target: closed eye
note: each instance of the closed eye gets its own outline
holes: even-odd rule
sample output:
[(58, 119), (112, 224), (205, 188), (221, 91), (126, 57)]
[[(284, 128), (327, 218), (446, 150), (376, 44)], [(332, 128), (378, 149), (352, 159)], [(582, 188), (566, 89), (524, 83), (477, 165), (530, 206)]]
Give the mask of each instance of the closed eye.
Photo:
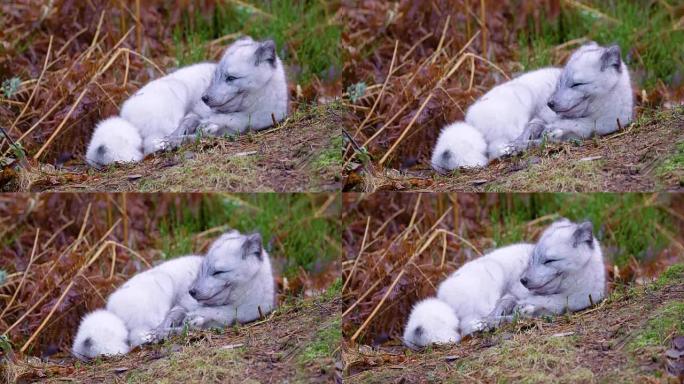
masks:
[(588, 84), (589, 83), (581, 83), (580, 82), (572, 84), (571, 88), (575, 88), (580, 86)]
[(212, 276), (218, 276), (218, 275), (231, 272), (231, 270), (227, 270), (223, 271), (214, 271), (212, 274)]
[(237, 80), (238, 78), (238, 77), (230, 75), (226, 76), (226, 82), (231, 82)]
[(553, 262), (557, 261), (559, 260), (554, 259), (550, 259), (543, 262), (545, 263), (542, 264), (547, 265)]

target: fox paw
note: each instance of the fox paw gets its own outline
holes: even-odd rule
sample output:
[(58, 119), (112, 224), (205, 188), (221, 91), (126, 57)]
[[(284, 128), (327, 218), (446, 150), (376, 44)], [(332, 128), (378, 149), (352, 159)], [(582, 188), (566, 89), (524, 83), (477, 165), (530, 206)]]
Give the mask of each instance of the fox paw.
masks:
[(536, 311), (536, 306), (535, 306), (531, 304), (519, 303), (515, 308), (515, 312), (516, 312), (524, 316), (533, 316)]
[(214, 123), (207, 121), (202, 121), (199, 125), (197, 129), (205, 134), (214, 136), (218, 136), (218, 134), (221, 128), (221, 126), (215, 123)]
[(202, 328), (206, 321), (205, 317), (202, 316), (197, 314), (190, 314), (186, 317), (185, 321), (190, 327), (195, 328)]

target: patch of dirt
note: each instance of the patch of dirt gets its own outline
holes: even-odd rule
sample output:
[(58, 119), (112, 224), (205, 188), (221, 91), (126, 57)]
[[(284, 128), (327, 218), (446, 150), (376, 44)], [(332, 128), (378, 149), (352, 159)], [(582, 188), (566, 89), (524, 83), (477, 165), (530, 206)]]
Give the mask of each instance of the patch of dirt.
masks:
[(5, 371), (3, 378), (10, 382), (65, 382), (90, 383), (94, 382), (125, 383), (233, 382), (256, 383), (304, 382), (311, 383), (338, 381), (341, 373), (335, 370), (333, 347), (329, 349), (331, 353), (311, 353), (311, 345), (321, 344), (320, 335), (327, 329), (339, 326), (341, 300), (321, 297), (282, 306), (266, 320), (243, 326), (230, 328), (223, 331), (192, 331), (187, 335), (175, 337), (161, 345), (149, 346), (135, 350), (124, 357), (105, 358), (83, 363), (71, 357), (58, 360), (50, 359), (46, 362), (36, 358), (0, 365)]
[[(495, 332), (467, 338), (458, 346), (433, 348), (419, 352), (413, 352), (395, 343), (374, 348), (367, 346), (351, 346), (344, 341), (345, 383), (362, 383), (495, 382), (616, 382), (631, 383), (664, 382), (664, 351), (677, 330), (664, 329), (663, 342), (645, 347), (634, 347), (634, 341), (662, 316), (663, 308), (673, 305), (680, 305), (684, 299), (684, 281), (678, 280), (661, 288), (647, 287), (625, 289), (625, 293), (615, 294), (598, 306), (580, 313), (548, 319), (527, 320), (505, 326)], [(678, 318), (674, 322), (682, 322), (684, 318)]]
[(224, 192), (261, 191), (293, 192), (300, 191), (332, 191), (341, 189), (340, 176), (341, 160), (340, 147), (340, 122), (344, 112), (336, 102), (327, 105), (310, 108), (297, 112), (284, 123), (275, 128), (234, 138), (204, 138), (173, 151), (149, 156), (141, 163), (126, 165), (113, 165), (100, 172), (88, 167), (83, 160), (68, 163), (60, 168), (47, 164), (28, 164), (18, 169), (16, 179), (4, 181), (11, 186), (3, 188), (25, 191), (76, 191), (81, 192), (104, 191), (110, 192), (125, 191), (165, 192), (218, 191)]
[(618, 133), (577, 143), (548, 144), (542, 148), (531, 149), (523, 155), (494, 162), (484, 169), (457, 171), (448, 176), (441, 176), (424, 166), (405, 171), (392, 169), (376, 170), (367, 166), (363, 174), (356, 172), (350, 174), (345, 181), (345, 190), (362, 190), (367, 191), (388, 190), (444, 191), (575, 192), (616, 192), (680, 191), (684, 190), (683, 169), (663, 173), (658, 170), (665, 160), (677, 153), (677, 146), (684, 144), (684, 109), (680, 109), (664, 112), (656, 112)]

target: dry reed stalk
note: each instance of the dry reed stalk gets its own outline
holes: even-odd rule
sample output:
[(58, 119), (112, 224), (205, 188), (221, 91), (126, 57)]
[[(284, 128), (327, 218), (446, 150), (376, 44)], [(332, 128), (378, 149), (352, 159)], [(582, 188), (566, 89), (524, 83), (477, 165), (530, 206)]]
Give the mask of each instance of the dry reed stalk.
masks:
[(487, 50), (488, 32), (486, 24), (486, 0), (480, 0), (480, 20), (482, 35), (482, 55), (487, 58)]
[(8, 134), (12, 132), (16, 125), (23, 116), (28, 109), (38, 89), (47, 69), (51, 51), (53, 42), (53, 37), (51, 34), (49, 41), (48, 48), (44, 62), (44, 64), (38, 79), (27, 101), (17, 117), (15, 119), (7, 132)]
[(400, 272), (395, 278), (392, 283), (371, 313), (353, 335), (350, 340), (354, 342), (365, 328), (366, 328), (378, 312), (403, 275), (406, 273), (406, 267), (413, 262), (418, 255), (422, 254), (442, 230), (436, 230), (421, 247), (418, 251), (413, 253)]
[(396, 39), (393, 54), (390, 66), (387, 77), (386, 77), (379, 94), (374, 103), (370, 111), (366, 116), (366, 117), (356, 130), (353, 136), (354, 139), (363, 128), (373, 114), (381, 99), (392, 75), (396, 59), (399, 41)]
[(135, 0), (135, 10), (136, 32), (136, 46), (138, 52), (142, 53), (142, 32), (143, 32), (142, 28), (141, 11), (140, 0)]
[(333, 202), (337, 199), (338, 195), (334, 194), (330, 194), (326, 200), (313, 215), (314, 218), (320, 218), (323, 214)]
[(10, 308), (16, 299), (23, 285), (32, 265), (35, 260), (35, 254), (37, 247), (38, 240), (40, 232), (40, 228), (37, 228), (36, 232), (33, 246), (28, 264), (22, 275), (22, 277), (10, 300), (0, 314), (0, 319), (2, 319), (5, 314)]
[(342, 288), (343, 293), (350, 282), (355, 271), (364, 249), (368, 234), (369, 227), (370, 223), (370, 216), (368, 216), (365, 228), (364, 235), (360, 248), (354, 263), (350, 272)]
[[(409, 222), (408, 227), (413, 227), (418, 210), (421, 200), (423, 194), (419, 193), (417, 197), (413, 212)], [(407, 241), (406, 240), (410, 232), (406, 232), (403, 237), (403, 241)]]
[(364, 293), (350, 306), (342, 313), (341, 317), (345, 317), (347, 315), (360, 303), (365, 299), (382, 280), (378, 278), (368, 289), (364, 290)]

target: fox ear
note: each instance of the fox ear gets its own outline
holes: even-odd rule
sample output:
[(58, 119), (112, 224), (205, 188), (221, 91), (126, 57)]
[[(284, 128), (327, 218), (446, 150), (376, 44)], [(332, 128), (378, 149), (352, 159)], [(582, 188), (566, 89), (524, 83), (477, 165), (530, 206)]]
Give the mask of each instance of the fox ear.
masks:
[(264, 62), (269, 63), (275, 69), (276, 55), (275, 50), (276, 48), (274, 40), (267, 40), (258, 44), (259, 46), (255, 52), (256, 59), (255, 66), (257, 66)]
[(585, 243), (591, 248), (593, 248), (593, 239), (594, 241), (593, 232), (593, 224), (589, 221), (585, 221), (585, 222), (578, 224), (576, 229), (572, 236), (573, 240), (573, 245), (576, 249), (580, 244)]
[(601, 63), (601, 71), (604, 71), (608, 68), (613, 67), (618, 73), (621, 72), (621, 67), (622, 63), (621, 56), (621, 48), (617, 45), (611, 45), (605, 49), (600, 59)]
[(246, 259), (251, 256), (255, 256), (258, 260), (262, 261), (262, 236), (258, 233), (254, 233), (246, 236), (245, 241), (242, 246), (243, 253), (242, 258)]

